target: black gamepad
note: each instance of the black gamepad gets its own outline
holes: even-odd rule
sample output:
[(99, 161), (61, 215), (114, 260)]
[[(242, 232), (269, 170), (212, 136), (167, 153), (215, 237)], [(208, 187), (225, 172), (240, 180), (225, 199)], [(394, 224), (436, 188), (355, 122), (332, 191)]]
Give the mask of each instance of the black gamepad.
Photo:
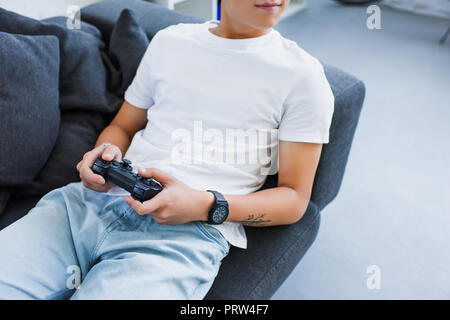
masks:
[(162, 186), (159, 182), (152, 178), (144, 178), (138, 173), (133, 173), (130, 160), (124, 159), (120, 163), (114, 160), (110, 161), (107, 161), (98, 156), (92, 168), (93, 172), (102, 176), (107, 181), (109, 181), (129, 192), (133, 198), (141, 202), (143, 202), (152, 198), (162, 190)]

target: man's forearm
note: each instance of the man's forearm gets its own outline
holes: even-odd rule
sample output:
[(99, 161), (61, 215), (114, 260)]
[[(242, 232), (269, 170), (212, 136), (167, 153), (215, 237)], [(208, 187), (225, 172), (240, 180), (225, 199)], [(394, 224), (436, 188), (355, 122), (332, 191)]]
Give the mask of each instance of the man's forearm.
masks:
[(129, 137), (127, 133), (120, 127), (113, 124), (108, 125), (101, 133), (98, 138), (95, 147), (96, 147), (104, 143), (110, 143), (116, 145), (121, 151), (123, 156), (125, 154), (131, 142), (132, 137)]
[(270, 226), (296, 223), (303, 215), (306, 210), (309, 200), (309, 196), (301, 196), (297, 191), (289, 187), (281, 186), (279, 187), (263, 190), (247, 195), (224, 195), (229, 204), (229, 215), (227, 221), (239, 222), (249, 226)]

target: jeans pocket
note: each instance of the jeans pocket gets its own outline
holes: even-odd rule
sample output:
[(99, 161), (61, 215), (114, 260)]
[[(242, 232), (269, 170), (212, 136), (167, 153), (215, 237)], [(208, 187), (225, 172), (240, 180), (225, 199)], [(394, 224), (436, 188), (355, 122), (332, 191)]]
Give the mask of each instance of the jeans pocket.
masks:
[(225, 257), (228, 253), (230, 248), (230, 244), (228, 242), (219, 230), (213, 227), (207, 225), (202, 222), (195, 222), (195, 224), (201, 233), (206, 237), (221, 246), (221, 247), (225, 252)]

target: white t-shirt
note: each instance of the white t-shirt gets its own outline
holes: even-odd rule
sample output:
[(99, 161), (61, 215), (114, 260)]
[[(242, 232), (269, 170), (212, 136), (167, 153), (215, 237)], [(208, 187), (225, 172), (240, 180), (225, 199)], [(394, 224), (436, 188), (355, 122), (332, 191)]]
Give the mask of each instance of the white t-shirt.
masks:
[[(294, 42), (284, 38), (274, 29), (262, 36), (245, 39), (228, 39), (217, 36), (208, 29), (218, 25), (217, 20), (199, 24), (177, 24), (159, 31), (153, 38), (138, 68), (135, 78), (125, 94), (126, 101), (139, 108), (147, 109), (148, 123), (144, 129), (136, 133), (124, 157), (132, 161), (134, 169), (155, 167), (172, 175), (193, 188), (203, 190), (216, 190), (224, 194), (247, 194), (259, 190), (268, 174), (277, 173), (277, 152), (278, 140), (315, 143), (327, 143), (334, 104), (334, 98), (320, 62), (302, 49)], [(216, 227), (232, 245), (243, 248), (247, 247), (247, 240), (242, 223), (226, 222)], [(112, 195), (128, 194), (116, 186), (108, 193)]]

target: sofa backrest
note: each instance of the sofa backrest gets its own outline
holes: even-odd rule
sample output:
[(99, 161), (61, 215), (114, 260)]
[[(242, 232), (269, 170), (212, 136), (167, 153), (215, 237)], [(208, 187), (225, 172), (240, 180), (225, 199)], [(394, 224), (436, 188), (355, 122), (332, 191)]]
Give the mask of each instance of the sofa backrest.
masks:
[(96, 3), (81, 9), (81, 20), (96, 26), (102, 32), (104, 42), (107, 43), (114, 26), (123, 9), (127, 8), (133, 11), (137, 19), (140, 26), (146, 31), (147, 35), (150, 39), (161, 29), (177, 23), (194, 23), (203, 22), (203, 20), (174, 11), (169, 10), (159, 5), (140, 0), (109, 0)]

